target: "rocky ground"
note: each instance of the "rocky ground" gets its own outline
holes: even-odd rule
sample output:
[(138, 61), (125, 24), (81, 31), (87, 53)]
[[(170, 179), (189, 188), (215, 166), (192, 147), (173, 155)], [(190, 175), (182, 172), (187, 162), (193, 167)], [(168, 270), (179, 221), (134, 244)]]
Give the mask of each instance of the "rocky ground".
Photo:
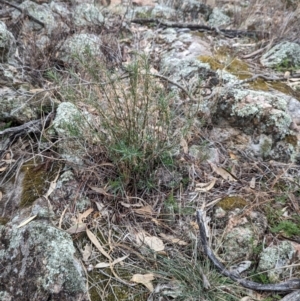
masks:
[[(117, 0), (111, 1), (0, 1), (0, 160), (0, 299), (5, 301), (44, 300), (233, 300), (300, 301), (300, 168), (300, 75), (299, 4), (293, 0), (259, 1), (219, 1), (173, 0), (125, 2)], [(196, 220), (196, 212), (204, 216)]]

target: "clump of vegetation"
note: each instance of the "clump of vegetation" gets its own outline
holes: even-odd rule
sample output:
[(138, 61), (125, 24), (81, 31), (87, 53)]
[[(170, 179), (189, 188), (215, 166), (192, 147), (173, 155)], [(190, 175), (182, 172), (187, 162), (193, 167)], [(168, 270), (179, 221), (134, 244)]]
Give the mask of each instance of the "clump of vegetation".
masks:
[(291, 221), (287, 220), (283, 221), (280, 221), (277, 226), (271, 227), (271, 231), (274, 233), (278, 233), (282, 232), (285, 236), (290, 237), (291, 237), (295, 235), (300, 235), (300, 230), (298, 226), (298, 225)]
[(36, 199), (40, 197), (47, 192), (48, 187), (49, 189), (50, 182), (54, 180), (56, 176), (59, 169), (59, 165), (55, 162), (42, 162), (40, 158), (36, 158), (31, 160), (22, 166), (21, 170), (24, 174), (24, 178), (22, 186), (23, 189), (20, 204), (21, 207), (26, 207), (31, 205)]
[[(165, 281), (173, 284), (173, 289), (168, 289), (169, 296), (175, 297), (176, 300), (198, 300), (199, 296), (203, 297), (206, 300), (215, 300), (232, 301), (241, 298), (241, 289), (234, 284), (227, 278), (220, 275), (217, 271), (213, 270), (209, 263), (198, 258), (191, 259), (187, 257), (183, 257), (178, 253), (172, 258), (160, 257), (158, 263), (158, 269), (155, 273), (164, 277)], [(223, 290), (225, 286), (227, 289)]]
[(166, 167), (171, 170), (175, 168), (173, 157), (182, 136), (189, 129), (192, 116), (189, 111), (183, 112), (184, 118), (180, 118), (175, 114), (174, 103), (174, 94), (168, 91), (162, 81), (151, 73), (149, 58), (143, 55), (137, 55), (133, 61), (127, 65), (124, 75), (114, 74), (106, 68), (100, 60), (95, 60), (87, 48), (85, 59), (77, 57), (79, 76), (73, 71), (71, 80), (77, 84), (61, 87), (66, 99), (73, 100), (74, 104), (81, 103), (88, 107), (89, 111), (93, 113), (97, 122), (89, 124), (92, 135), (85, 133), (84, 139), (97, 136), (90, 144), (96, 143), (100, 144), (108, 159), (117, 169), (117, 176), (109, 180), (114, 191), (121, 191), (129, 187), (137, 191), (148, 188), (146, 186), (151, 184), (155, 170), (161, 166)]
[(248, 204), (246, 200), (241, 197), (237, 196), (227, 196), (223, 198), (218, 204), (223, 210), (228, 210), (226, 211), (232, 210), (238, 208), (244, 208)]

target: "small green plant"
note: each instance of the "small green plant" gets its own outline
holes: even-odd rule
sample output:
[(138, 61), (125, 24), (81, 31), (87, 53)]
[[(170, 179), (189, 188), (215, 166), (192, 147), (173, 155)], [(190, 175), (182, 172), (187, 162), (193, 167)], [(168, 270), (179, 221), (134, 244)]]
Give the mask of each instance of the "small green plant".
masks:
[(270, 228), (273, 233), (276, 233), (283, 232), (285, 236), (290, 237), (296, 235), (300, 235), (300, 230), (299, 226), (294, 223), (294, 222), (287, 220), (283, 221), (280, 221), (278, 225)]
[[(195, 259), (191, 259), (181, 256), (179, 252), (172, 258), (158, 257), (158, 269), (154, 271), (156, 275), (161, 275), (165, 280), (169, 279), (170, 283), (173, 283), (173, 290), (169, 289), (169, 296), (173, 296), (177, 300), (199, 300), (199, 295), (203, 300), (220, 301), (232, 301), (241, 299), (241, 290), (227, 278), (221, 275), (213, 269), (211, 270), (210, 264), (205, 260)], [(211, 288), (206, 287), (207, 283), (203, 283), (204, 276)], [(232, 287), (232, 290), (227, 288)]]
[(270, 281), (266, 273), (260, 273), (258, 274), (253, 274), (251, 277), (253, 281), (258, 283), (265, 284), (270, 284)]
[(268, 224), (270, 227), (274, 227), (275, 226), (277, 221), (281, 219), (283, 212), (279, 209), (274, 209), (271, 204), (270, 204), (265, 207), (265, 213), (267, 218)]
[(290, 71), (297, 70), (299, 69), (299, 66), (295, 66), (290, 58), (286, 58), (282, 60), (282, 62), (275, 67), (276, 70), (281, 72), (283, 71), (292, 70)]
[(11, 121), (8, 122), (4, 124), (5, 125), (0, 126), (0, 131), (4, 130), (10, 127), (12, 123)]
[[(178, 131), (178, 118), (173, 110), (174, 94), (167, 90), (159, 78), (154, 76), (150, 70), (150, 63), (147, 57), (143, 55), (137, 55), (134, 61), (127, 65), (125, 75), (119, 76), (110, 72), (101, 62), (94, 58), (87, 48), (85, 59), (82, 55), (77, 57), (79, 72), (70, 73), (75, 84), (62, 88), (68, 101), (74, 99), (74, 103), (82, 102), (98, 115), (98, 123), (90, 125), (93, 133), (97, 132), (99, 142), (105, 150), (110, 161), (114, 163), (118, 170), (117, 181), (121, 179), (123, 183), (117, 186), (125, 188), (131, 187), (135, 191), (144, 185), (148, 190), (151, 177), (154, 171), (161, 166), (171, 169), (176, 169), (173, 156), (174, 148), (178, 146), (183, 133), (191, 126), (191, 118), (190, 111), (184, 112), (184, 124), (180, 124), (180, 131)], [(48, 74), (51, 78), (56, 79), (56, 75)], [(87, 132), (87, 137), (92, 135)], [(77, 74), (81, 74), (80, 78)]]

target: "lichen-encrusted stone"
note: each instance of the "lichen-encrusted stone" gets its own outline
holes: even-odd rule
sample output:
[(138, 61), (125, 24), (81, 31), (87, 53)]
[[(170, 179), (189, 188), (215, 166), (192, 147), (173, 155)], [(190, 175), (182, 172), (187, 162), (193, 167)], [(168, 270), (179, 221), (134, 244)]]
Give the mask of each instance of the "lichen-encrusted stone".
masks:
[(24, 227), (18, 228), (13, 223), (6, 227), (1, 227), (0, 244), (0, 255), (1, 267), (0, 279), (2, 294), (4, 296), (12, 296), (12, 300), (17, 301), (31, 300), (32, 301), (48, 300), (65, 301), (82, 301), (86, 300), (86, 291), (84, 274), (80, 264), (74, 257), (75, 251), (71, 237), (63, 231), (52, 226), (45, 220), (39, 220), (31, 222)]
[(231, 88), (233, 89), (224, 89), (220, 91), (221, 97), (219, 97), (219, 101), (214, 119), (217, 121), (220, 117), (226, 118), (231, 125), (239, 127), (247, 134), (252, 134), (255, 129), (258, 133), (267, 135), (270, 134), (276, 138), (282, 138), (290, 133), (290, 126), (293, 121), (288, 109), (289, 97), (268, 92), (257, 91), (244, 89)]
[(102, 25), (104, 22), (104, 18), (103, 16), (97, 7), (92, 4), (86, 3), (84, 3), (77, 6), (76, 7), (73, 14), (74, 18), (74, 23), (78, 26), (83, 26)]
[(300, 65), (300, 45), (296, 43), (288, 42), (287, 41), (279, 44), (275, 46), (265, 53), (262, 57), (260, 61), (262, 65), (268, 67), (272, 68), (277, 67), (283, 67), (287, 68), (294, 67), (299, 67)]
[(98, 35), (92, 34), (80, 33), (82, 34), (75, 34), (67, 39), (62, 46), (60, 59), (66, 62), (70, 63), (75, 61), (79, 58), (84, 60), (90, 56), (102, 57), (102, 53), (100, 47), (102, 43), (101, 39)]
[(31, 120), (39, 119), (41, 115), (41, 112), (47, 113), (51, 110), (54, 104), (54, 100), (46, 91), (38, 94), (33, 93), (21, 88), (17, 90), (6, 87), (1, 87), (0, 90), (0, 120), (10, 120), (22, 124), (27, 122)]
[(210, 26), (217, 27), (224, 25), (229, 24), (231, 21), (230, 17), (223, 13), (219, 8), (216, 7), (212, 10), (214, 11), (210, 14), (208, 23)]
[(266, 271), (270, 281), (275, 283), (280, 281), (286, 277), (289, 277), (290, 274), (289, 269), (282, 269), (282, 267), (290, 264), (290, 261), (295, 253), (295, 250), (292, 245), (290, 241), (283, 241), (276, 245), (270, 246), (263, 250), (261, 254), (259, 263), (258, 267), (258, 271)]
[[(45, 3), (41, 5), (29, 0), (27, 0), (21, 3), (19, 7), (24, 10), (26, 11), (33, 17), (44, 24), (46, 28), (48, 33), (52, 33), (51, 32), (57, 25), (53, 14), (52, 11), (49, 6)], [(31, 19), (27, 18), (26, 22), (31, 30), (39, 30), (43, 28), (43, 26), (37, 22), (36, 22)], [(16, 10), (12, 16), (16, 19), (20, 16), (21, 12), (17, 10)]]
[(92, 122), (91, 117), (88, 112), (82, 112), (73, 104), (69, 102), (64, 102), (59, 105), (57, 109), (56, 116), (53, 122), (53, 126), (55, 130), (61, 139), (59, 143), (59, 147), (63, 158), (76, 164), (81, 164), (81, 159), (85, 154), (85, 150), (82, 146), (83, 141), (86, 139), (88, 134), (92, 132), (91, 126)]
[(0, 63), (7, 62), (8, 58), (15, 52), (16, 48), (16, 42), (14, 38), (14, 37), (10, 31), (8, 31), (6, 25), (1, 20), (0, 23)]

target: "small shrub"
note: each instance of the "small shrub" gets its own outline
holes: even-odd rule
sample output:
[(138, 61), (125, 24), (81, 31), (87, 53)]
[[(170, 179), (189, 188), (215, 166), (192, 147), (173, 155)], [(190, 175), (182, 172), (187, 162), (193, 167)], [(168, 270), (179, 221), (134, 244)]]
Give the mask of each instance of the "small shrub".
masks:
[(290, 221), (286, 220), (288, 221), (281, 221), (277, 226), (271, 227), (271, 231), (274, 233), (277, 233), (282, 232), (288, 237), (290, 237), (294, 235), (300, 235), (300, 230), (299, 228), (294, 222)]
[[(75, 103), (84, 103), (96, 116), (97, 122), (93, 124), (91, 130), (94, 134), (86, 133), (87, 138), (97, 133), (99, 143), (103, 146), (108, 158), (118, 168), (118, 174), (113, 186), (115, 192), (130, 186), (136, 190), (151, 183), (151, 176), (156, 169), (161, 166), (170, 169), (176, 168), (173, 156), (180, 143), (182, 135), (190, 128), (192, 116), (189, 111), (182, 112), (180, 117), (175, 114), (174, 94), (166, 89), (162, 81), (150, 72), (150, 63), (147, 57), (143, 55), (137, 55), (131, 64), (127, 64), (125, 74), (121, 75), (113, 74), (104, 66), (103, 62), (94, 58), (87, 48), (84, 61), (82, 55), (77, 57), (77, 63), (76, 70), (70, 72), (71, 79), (68, 80), (73, 84), (62, 87), (64, 97)], [(48, 74), (52, 78), (57, 79), (56, 75)]]

